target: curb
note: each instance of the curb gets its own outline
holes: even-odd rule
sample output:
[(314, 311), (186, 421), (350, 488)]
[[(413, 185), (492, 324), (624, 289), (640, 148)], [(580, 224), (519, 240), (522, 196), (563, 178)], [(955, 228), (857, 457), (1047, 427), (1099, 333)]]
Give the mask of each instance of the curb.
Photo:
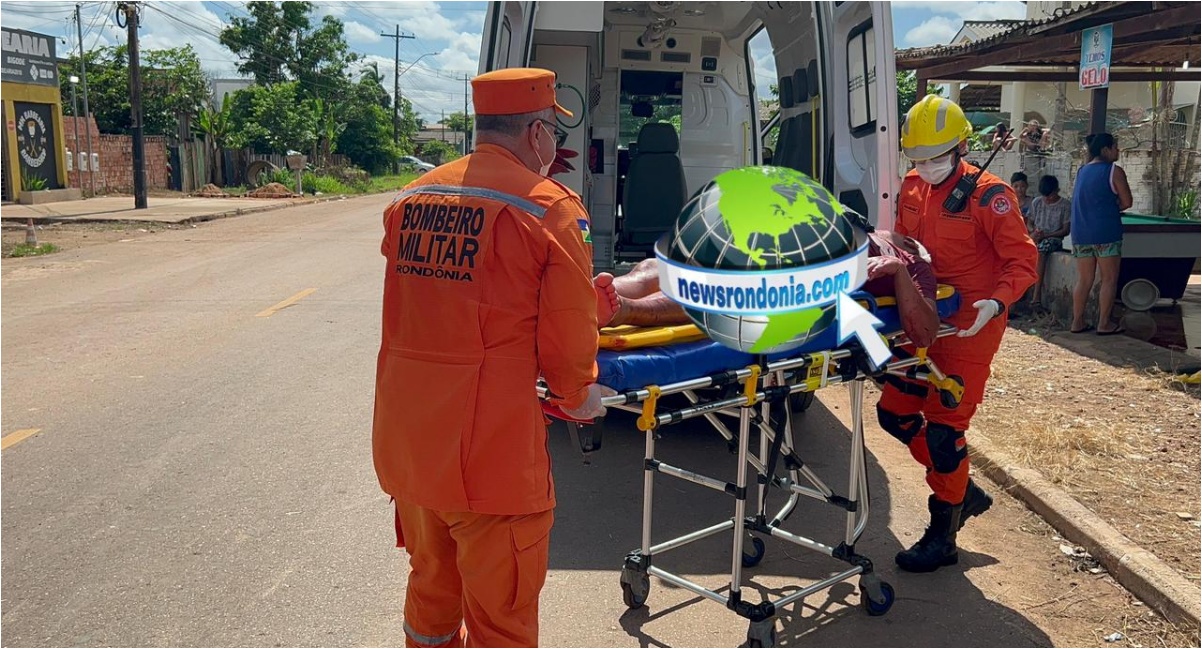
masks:
[(971, 460), (976, 467), (1008, 493), (1016, 497), (1055, 528), (1063, 537), (1086, 548), (1121, 585), (1173, 623), (1190, 625), (1195, 629), (1202, 625), (1199, 589), (1154, 554), (1140, 547), (1093, 512), (1042, 476), (1038, 471), (1018, 465), (988, 440), (976, 434), (975, 441), (969, 443)]
[(3, 217), (2, 221), (24, 223), (31, 218), (35, 224), (60, 223), (103, 223), (126, 222), (154, 224), (181, 225), (192, 224), (245, 215), (318, 204), (326, 202), (357, 199), (394, 193), (390, 190), (385, 192), (375, 192), (367, 194), (343, 195), (305, 199), (299, 199), (279, 204), (250, 207), (198, 215), (179, 220), (133, 219), (106, 219), (88, 218), (88, 215), (72, 216)]

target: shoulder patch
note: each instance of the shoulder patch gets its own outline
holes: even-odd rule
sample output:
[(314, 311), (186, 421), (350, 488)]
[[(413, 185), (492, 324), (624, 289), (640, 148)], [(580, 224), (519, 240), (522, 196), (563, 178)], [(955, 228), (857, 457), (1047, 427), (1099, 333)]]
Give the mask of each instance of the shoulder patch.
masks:
[(1006, 187), (1001, 184), (996, 184), (987, 188), (982, 194), (978, 202), (980, 207), (984, 207), (989, 206), (994, 198), (998, 196), (1004, 197)]
[(1007, 186), (999, 183), (988, 187), (982, 194), (978, 202), (979, 207), (988, 207), (995, 215), (1002, 216), (1015, 211), (1015, 205), (1011, 198), (1007, 196), (1006, 192)]

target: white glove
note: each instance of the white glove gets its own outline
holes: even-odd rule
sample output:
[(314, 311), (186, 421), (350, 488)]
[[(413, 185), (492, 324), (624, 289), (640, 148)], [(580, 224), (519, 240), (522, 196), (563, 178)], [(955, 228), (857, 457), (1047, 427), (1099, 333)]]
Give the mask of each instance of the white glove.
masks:
[(615, 390), (599, 384), (591, 384), (588, 389), (587, 397), (583, 404), (576, 409), (562, 408), (563, 412), (569, 416), (578, 419), (584, 420), (604, 416), (608, 410), (601, 405), (601, 398), (608, 396), (612, 396), (618, 394)]
[(975, 322), (969, 329), (961, 331), (957, 333), (957, 337), (971, 337), (977, 333), (992, 319), (998, 315), (1000, 311), (998, 302), (993, 299), (977, 300), (972, 306), (978, 310)]

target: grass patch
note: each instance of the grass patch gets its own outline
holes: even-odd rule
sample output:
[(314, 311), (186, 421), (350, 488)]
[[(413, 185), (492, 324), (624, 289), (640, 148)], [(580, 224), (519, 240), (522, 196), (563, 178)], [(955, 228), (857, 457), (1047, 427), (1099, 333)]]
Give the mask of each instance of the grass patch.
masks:
[(26, 257), (43, 255), (53, 253), (59, 251), (59, 247), (50, 243), (45, 243), (38, 245), (33, 245), (23, 243), (15, 245), (8, 255), (10, 257)]
[(402, 174), (398, 175), (373, 177), (369, 180), (366, 191), (368, 193), (378, 193), (383, 192), (398, 191), (418, 177), (416, 174)]
[[(417, 174), (409, 173), (394, 175), (371, 177), (364, 179), (343, 179), (328, 175), (317, 175), (311, 172), (305, 172), (302, 176), (302, 189), (305, 195), (321, 194), (326, 195), (361, 195), (393, 192), (398, 191), (418, 177)], [(279, 182), (295, 192), (295, 177), (291, 171), (280, 170), (274, 175), (264, 173), (260, 179), (263, 183)], [(245, 186), (228, 186), (222, 189), (231, 196), (244, 196), (250, 189)]]

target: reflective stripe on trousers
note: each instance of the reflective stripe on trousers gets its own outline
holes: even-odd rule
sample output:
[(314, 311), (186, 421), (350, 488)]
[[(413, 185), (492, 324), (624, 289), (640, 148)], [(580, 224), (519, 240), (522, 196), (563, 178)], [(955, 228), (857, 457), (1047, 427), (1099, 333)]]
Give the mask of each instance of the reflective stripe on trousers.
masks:
[(454, 639), (459, 635), (460, 629), (456, 628), (453, 632), (442, 636), (429, 636), (418, 633), (405, 620), (403, 627), (405, 634), (415, 642), (422, 645), (433, 647), (444, 645)]

